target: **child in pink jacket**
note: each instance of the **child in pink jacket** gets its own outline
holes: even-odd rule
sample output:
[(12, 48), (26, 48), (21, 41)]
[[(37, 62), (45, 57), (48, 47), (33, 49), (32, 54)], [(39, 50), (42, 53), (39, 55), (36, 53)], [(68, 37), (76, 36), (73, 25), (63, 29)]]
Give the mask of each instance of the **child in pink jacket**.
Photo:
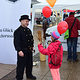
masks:
[(60, 59), (61, 57), (60, 64), (56, 66), (52, 64), (50, 64), (50, 60), (51, 60), (50, 54), (56, 54), (57, 51), (61, 43), (58, 39), (60, 38), (60, 34), (57, 32), (52, 32), (51, 37), (52, 42), (49, 44), (48, 48), (45, 49), (45, 47), (44, 49), (41, 43), (38, 44), (38, 48), (41, 53), (45, 55), (48, 55), (48, 64), (53, 78), (53, 80), (60, 80), (60, 76), (59, 69), (61, 67), (63, 55), (63, 49), (62, 44), (60, 48), (61, 51), (60, 52), (61, 56)]

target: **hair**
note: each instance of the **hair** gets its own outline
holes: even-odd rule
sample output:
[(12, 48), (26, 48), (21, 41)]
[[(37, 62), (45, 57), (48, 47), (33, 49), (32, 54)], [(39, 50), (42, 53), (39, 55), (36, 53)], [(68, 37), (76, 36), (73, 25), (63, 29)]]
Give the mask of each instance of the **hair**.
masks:
[(57, 13), (58, 16), (61, 14)]
[(51, 12), (51, 17), (53, 14), (53, 12)]
[(69, 16), (70, 15), (74, 15), (76, 13), (74, 12), (70, 12)]
[(52, 42), (55, 42), (57, 40), (59, 40), (54, 38), (54, 41), (53, 39), (53, 35), (52, 37)]

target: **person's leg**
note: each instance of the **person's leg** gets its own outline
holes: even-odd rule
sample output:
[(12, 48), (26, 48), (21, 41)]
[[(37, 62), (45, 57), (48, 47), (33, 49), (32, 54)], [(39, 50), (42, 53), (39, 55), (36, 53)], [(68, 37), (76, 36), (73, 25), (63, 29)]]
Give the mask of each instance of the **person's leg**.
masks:
[(36, 79), (36, 77), (32, 75), (33, 62), (33, 58), (32, 51), (28, 51), (27, 55), (26, 56), (26, 77), (32, 79)]
[(31, 54), (28, 50), (28, 53), (26, 55), (26, 74), (27, 78), (28, 76), (32, 76), (32, 70), (33, 64), (32, 53)]
[(23, 78), (24, 71), (25, 65), (25, 61), (24, 63), (25, 59), (24, 57), (19, 57), (21, 56), (17, 55), (17, 62), (16, 75), (16, 79), (18, 80), (22, 80)]
[(60, 77), (59, 68), (57, 69), (50, 69), (53, 80), (60, 80)]
[(67, 38), (67, 42), (68, 52), (68, 56), (67, 60), (71, 61), (72, 59), (72, 42), (70, 37), (68, 40)]
[(73, 38), (72, 40), (73, 52), (73, 61), (76, 61), (77, 59), (77, 41), (78, 39), (77, 38)]

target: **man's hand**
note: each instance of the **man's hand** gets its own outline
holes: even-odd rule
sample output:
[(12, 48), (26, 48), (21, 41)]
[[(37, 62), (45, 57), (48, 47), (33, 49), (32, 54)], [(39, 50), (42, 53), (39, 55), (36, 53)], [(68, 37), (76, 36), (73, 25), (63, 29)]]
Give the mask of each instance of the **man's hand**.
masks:
[(21, 51), (19, 51), (19, 56), (24, 57), (24, 53)]

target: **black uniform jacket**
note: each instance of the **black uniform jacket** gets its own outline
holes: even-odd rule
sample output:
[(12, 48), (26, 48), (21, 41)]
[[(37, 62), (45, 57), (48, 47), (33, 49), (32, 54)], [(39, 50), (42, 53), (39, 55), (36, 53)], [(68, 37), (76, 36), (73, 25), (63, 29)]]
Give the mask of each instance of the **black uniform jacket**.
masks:
[(32, 49), (34, 41), (33, 38), (31, 30), (28, 28), (27, 27), (25, 28), (21, 26), (15, 30), (14, 33), (14, 44), (15, 48), (18, 52), (21, 51), (25, 50), (26, 49)]

